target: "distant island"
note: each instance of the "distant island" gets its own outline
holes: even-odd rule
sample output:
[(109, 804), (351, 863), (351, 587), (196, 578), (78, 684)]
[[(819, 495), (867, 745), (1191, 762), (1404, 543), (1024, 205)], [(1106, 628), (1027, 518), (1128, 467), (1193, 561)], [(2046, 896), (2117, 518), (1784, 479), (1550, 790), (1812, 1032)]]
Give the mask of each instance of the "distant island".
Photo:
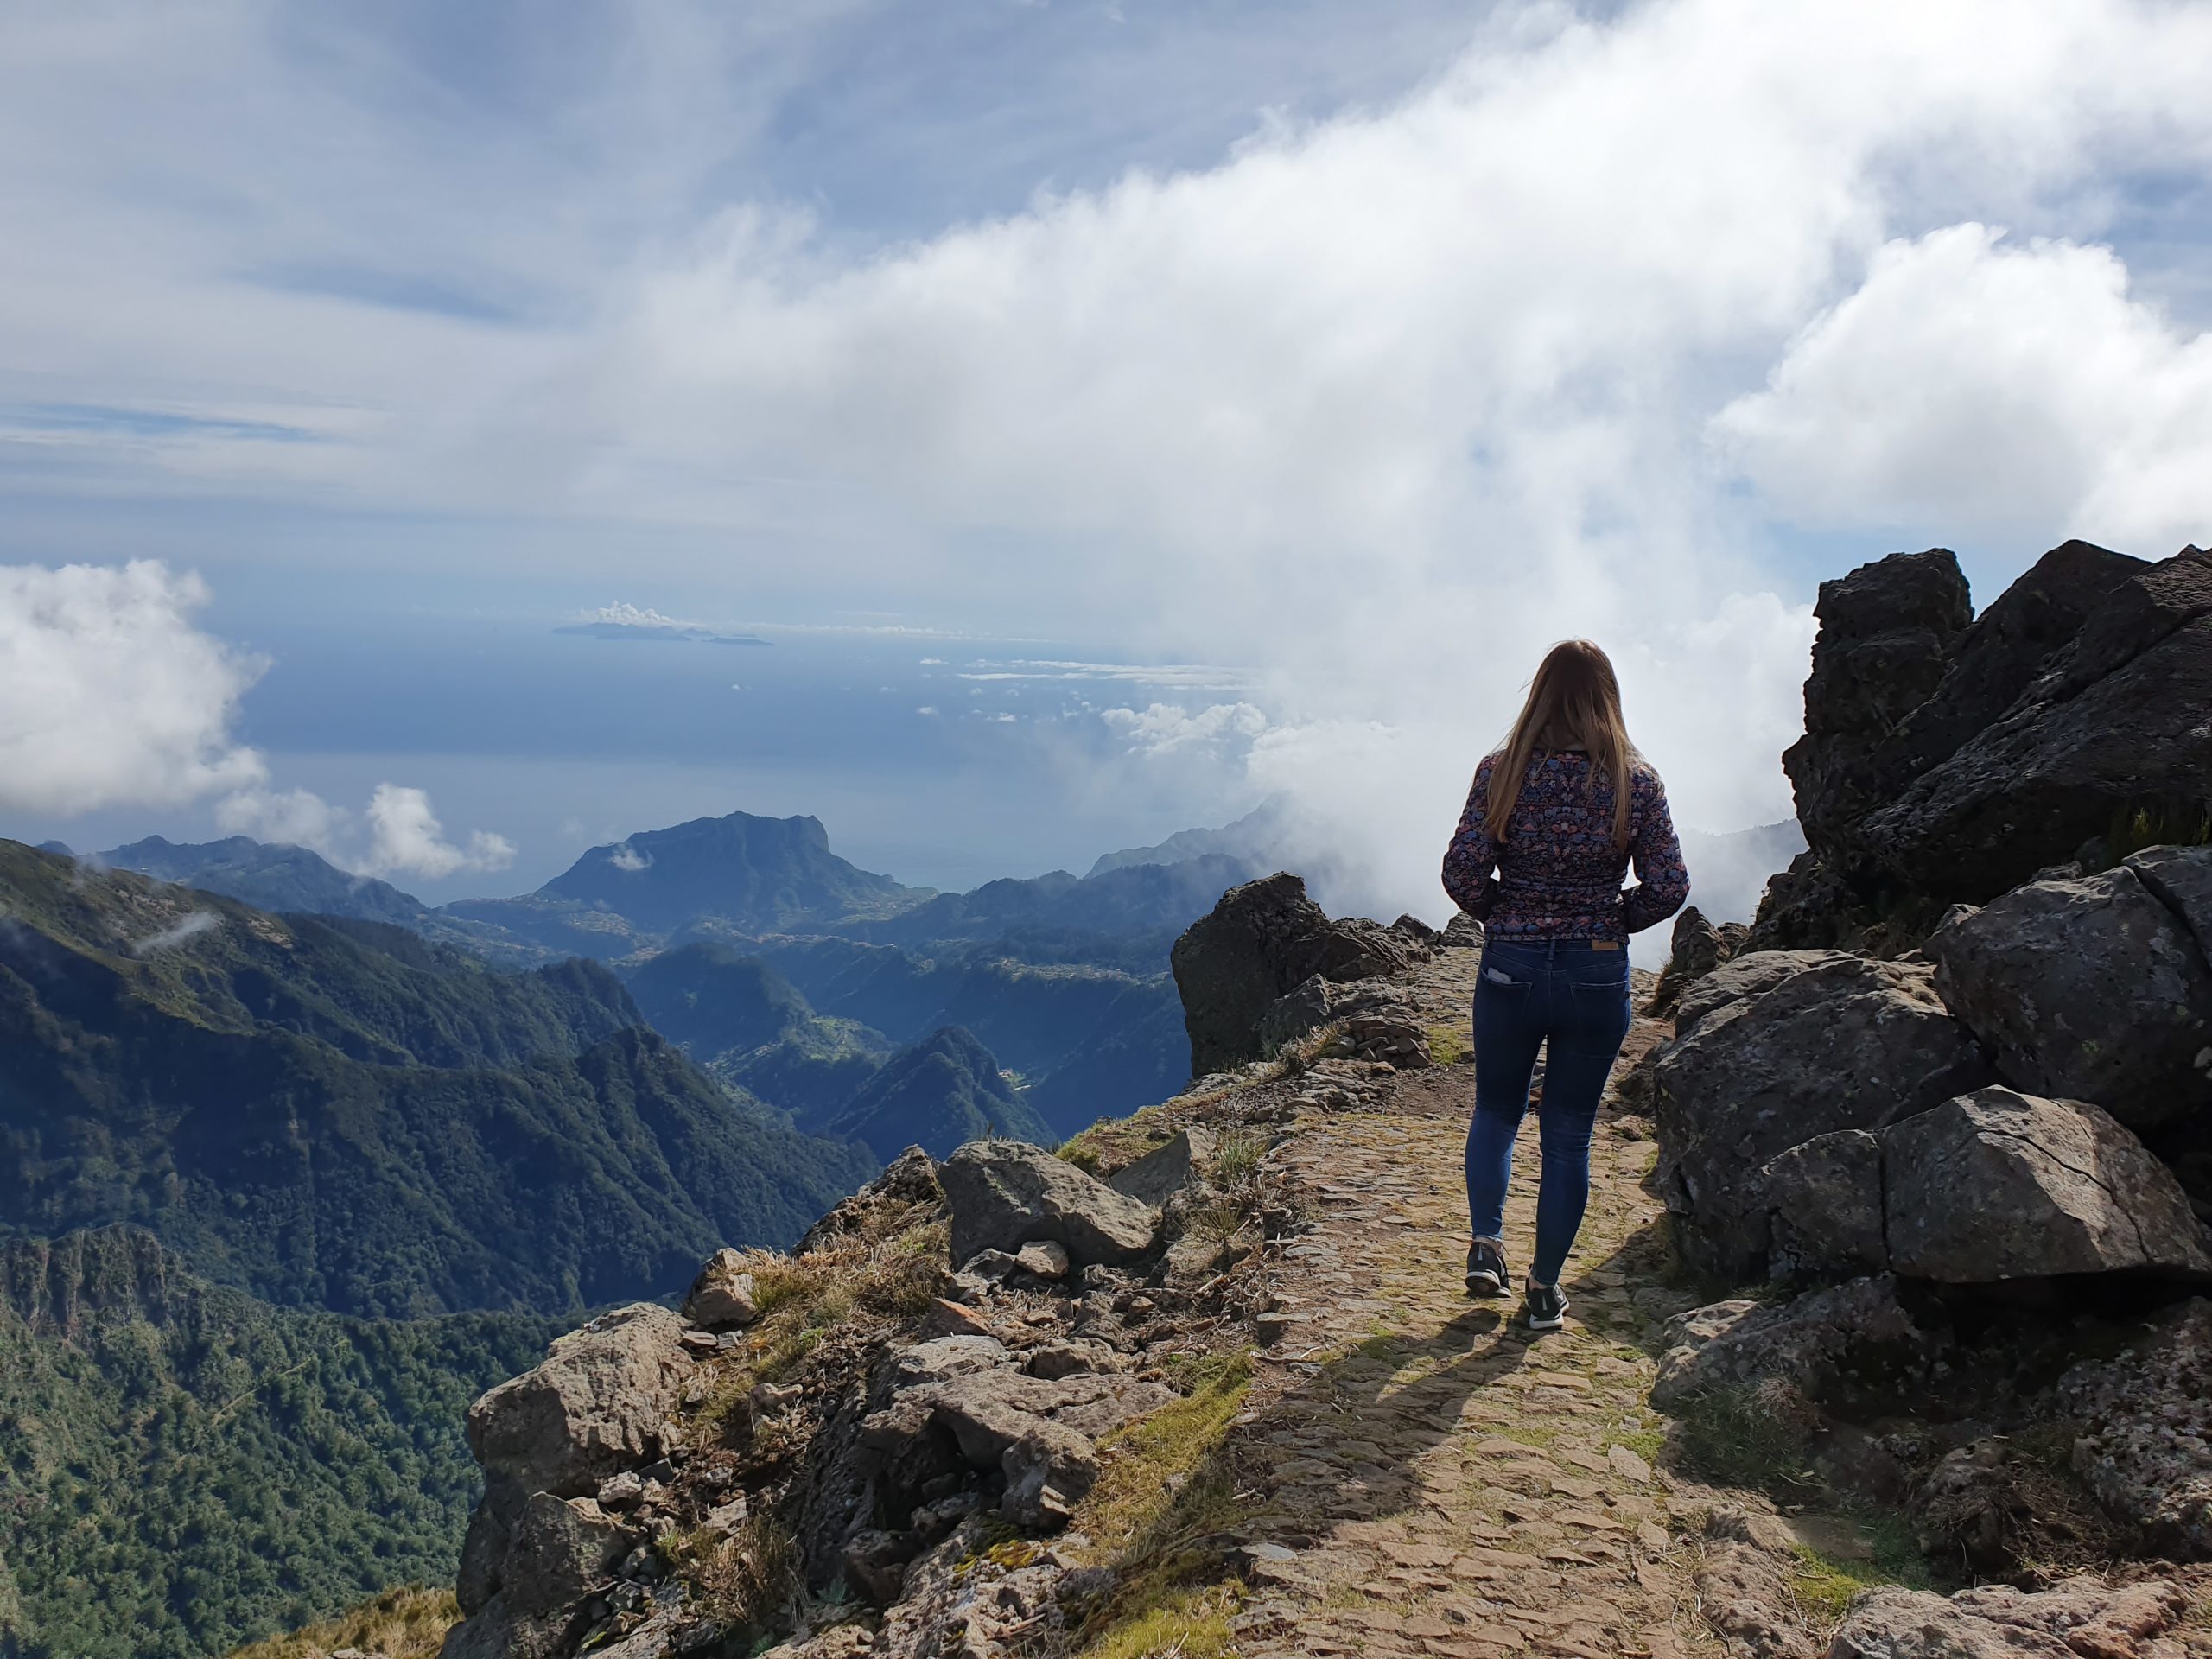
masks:
[(595, 620), (556, 627), (555, 632), (608, 639), (640, 640), (671, 640), (749, 646), (766, 646), (772, 642), (761, 637), (747, 634), (723, 634), (702, 627), (679, 623), (644, 624)]

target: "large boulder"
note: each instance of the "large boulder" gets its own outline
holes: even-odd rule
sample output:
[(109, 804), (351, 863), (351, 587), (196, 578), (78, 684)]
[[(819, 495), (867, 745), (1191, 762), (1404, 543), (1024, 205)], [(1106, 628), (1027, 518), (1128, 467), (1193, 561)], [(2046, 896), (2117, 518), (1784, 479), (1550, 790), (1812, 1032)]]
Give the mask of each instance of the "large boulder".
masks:
[(2123, 580), (2094, 607), (2064, 649), (2004, 714), (1866, 812), (1853, 837), (1900, 884), (1943, 899), (1984, 900), (2021, 883), (2144, 809), (2201, 811), (2212, 801), (2212, 555), (2194, 547)]
[(747, 1325), (759, 1316), (756, 1286), (744, 1254), (725, 1246), (708, 1260), (688, 1292), (682, 1309), (684, 1316), (696, 1325), (710, 1329)]
[(1172, 948), (1171, 964), (1183, 1004), (1194, 1075), (1227, 1069), (1261, 1056), (1261, 1023), (1276, 1002), (1313, 976), (1333, 983), (1401, 971), (1428, 956), (1426, 944), (1363, 918), (1332, 919), (1307, 896), (1301, 878), (1281, 873), (1228, 890), (1210, 913), (1186, 930)]
[(2147, 1339), (2113, 1359), (2085, 1363), (2062, 1378), (2057, 1391), (2060, 1406), (2084, 1431), (2074, 1446), (2073, 1466), (2110, 1514), (2138, 1529), (2144, 1550), (2177, 1559), (2212, 1560), (2212, 1303), (2198, 1299), (2166, 1318)]
[[(1942, 1003), (1925, 965), (1818, 953), (1776, 974), (1766, 988), (1704, 1013), (1656, 1063), (1655, 1118), (1662, 1156), (1662, 1191), (1681, 1222), (1685, 1251), (1703, 1268), (1732, 1277), (1751, 1269), (1764, 1242), (1756, 1236), (1758, 1192), (1746, 1176), (1790, 1148), (1836, 1130), (1876, 1130), (1994, 1079), (1980, 1044)], [(1758, 961), (1754, 956), (1731, 964), (1694, 988), (1700, 989)]]
[(572, 1607), (612, 1583), (619, 1566), (638, 1541), (639, 1535), (588, 1498), (559, 1498), (542, 1491), (528, 1500), (515, 1528), (504, 1572), (503, 1598), (512, 1611), (528, 1617), (549, 1616)]
[(1872, 806), (1889, 799), (1903, 779), (1882, 757), (1884, 742), (1934, 691), (1944, 675), (1951, 649), (1973, 619), (1968, 585), (1950, 550), (1937, 549), (1921, 553), (1892, 555), (1821, 584), (1815, 613), (1821, 623), (1804, 694), (1806, 733), (1783, 757), (1796, 796), (1797, 816), (1814, 854), (1833, 864), (1849, 856), (1854, 828)]
[(1169, 1140), (1106, 1178), (1112, 1189), (1147, 1206), (1163, 1206), (1171, 1198), (1204, 1179), (1204, 1168), (1211, 1162), (1217, 1141), (1217, 1132), (1203, 1126), (1189, 1126), (1177, 1131)]
[(2108, 1113), (2082, 1102), (2038, 1098), (1991, 1086), (1891, 1127), (1881, 1135), (1889, 1267), (1902, 1275), (1962, 1284), (2128, 1270), (2212, 1274), (2204, 1235), (2174, 1176)]
[(1819, 1135), (1776, 1155), (1749, 1178), (1740, 1237), (1727, 1254), (1749, 1267), (1763, 1259), (1767, 1276), (1781, 1280), (1812, 1280), (1880, 1271), (1889, 1264), (1883, 1134), (1849, 1128)]
[[(2180, 917), (2161, 902), (2137, 869), (2123, 867), (2098, 874), (2032, 880), (1976, 909), (1956, 912), (1929, 938), (1925, 949), (1936, 963), (1936, 988), (1950, 1007), (1991, 1047), (2003, 1074), (2024, 1090), (2096, 1101), (2132, 1128), (2150, 1128), (2195, 1116), (2212, 1105), (2212, 975), (2202, 948)], [(2177, 857), (2153, 861), (2146, 867), (2166, 885), (2188, 887), (2200, 874), (2193, 860)]]
[(640, 1302), (610, 1313), (556, 1339), (538, 1367), (487, 1392), (471, 1407), (466, 1424), (470, 1449), (485, 1473), (486, 1494), (473, 1515), (465, 1541), (456, 1593), (465, 1613), (477, 1613), (501, 1586), (516, 1523), (531, 1497), (542, 1492), (561, 1499), (591, 1496), (606, 1478), (660, 1456), (663, 1434), (694, 1363), (681, 1344), (682, 1322), (665, 1308)]
[(937, 1172), (951, 1215), (951, 1257), (959, 1264), (989, 1249), (1013, 1254), (1032, 1241), (1048, 1241), (1064, 1246), (1075, 1264), (1127, 1265), (1151, 1253), (1157, 1243), (1158, 1213), (1144, 1203), (1122, 1193), (1053, 1154), (1023, 1142), (985, 1140), (962, 1147)]
[(1948, 1597), (1895, 1586), (1880, 1586), (1854, 1599), (1827, 1649), (1828, 1659), (2177, 1659), (2183, 1649), (2171, 1637), (2191, 1614), (2194, 1597), (2171, 1580), (2149, 1580), (2118, 1585), (2082, 1577), (2037, 1592), (2002, 1585), (1977, 1586)]
[(1710, 1254), (1740, 1272), (1792, 1280), (1885, 1271), (1917, 1279), (1968, 1285), (2131, 1270), (2193, 1276), (2212, 1269), (2202, 1230), (2175, 1175), (2110, 1115), (2087, 1103), (2034, 1097), (1993, 1085), (1874, 1131), (1841, 1130), (1816, 1136), (1770, 1159), (1745, 1181), (1732, 1233), (1710, 1245)]
[(2180, 922), (2209, 962), (2212, 962), (2212, 846), (2156, 846), (2138, 851), (2122, 862)]

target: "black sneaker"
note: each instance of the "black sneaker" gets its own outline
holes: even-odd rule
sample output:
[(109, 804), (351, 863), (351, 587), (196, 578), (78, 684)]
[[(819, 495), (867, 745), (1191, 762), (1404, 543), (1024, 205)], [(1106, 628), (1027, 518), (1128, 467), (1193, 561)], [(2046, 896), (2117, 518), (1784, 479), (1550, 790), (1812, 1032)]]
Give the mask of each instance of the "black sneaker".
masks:
[(1468, 1252), (1465, 1281), (1469, 1294), (1481, 1296), (1496, 1296), (1503, 1294), (1510, 1281), (1510, 1271), (1500, 1245), (1489, 1240), (1478, 1239), (1471, 1243)]
[(1524, 1308), (1528, 1327), (1532, 1331), (1548, 1331), (1561, 1328), (1569, 1304), (1563, 1290), (1557, 1286), (1545, 1287), (1530, 1282), (1524, 1288)]

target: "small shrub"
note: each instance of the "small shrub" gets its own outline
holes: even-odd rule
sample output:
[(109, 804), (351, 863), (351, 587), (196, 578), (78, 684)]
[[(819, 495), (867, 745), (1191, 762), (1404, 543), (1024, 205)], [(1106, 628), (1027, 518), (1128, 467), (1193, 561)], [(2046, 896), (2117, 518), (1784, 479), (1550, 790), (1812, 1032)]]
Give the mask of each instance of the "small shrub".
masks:
[(1224, 1135), (1217, 1144), (1212, 1159), (1212, 1177), (1217, 1184), (1229, 1188), (1255, 1179), (1269, 1145), (1265, 1135), (1250, 1129), (1236, 1129)]
[(812, 1258), (794, 1258), (762, 1254), (747, 1260), (747, 1268), (754, 1279), (754, 1300), (760, 1316), (765, 1319), (789, 1303), (808, 1300), (815, 1294), (820, 1282), (821, 1272)]
[(1071, 1141), (1063, 1144), (1057, 1154), (1061, 1159), (1087, 1173), (1096, 1176), (1100, 1175), (1103, 1161), (1096, 1147), (1079, 1141)]
[(701, 1533), (673, 1535), (660, 1541), (659, 1548), (670, 1571), (683, 1580), (693, 1604), (709, 1615), (755, 1633), (779, 1625), (804, 1592), (796, 1545), (788, 1529), (765, 1515), (753, 1516), (728, 1535), (712, 1536)]

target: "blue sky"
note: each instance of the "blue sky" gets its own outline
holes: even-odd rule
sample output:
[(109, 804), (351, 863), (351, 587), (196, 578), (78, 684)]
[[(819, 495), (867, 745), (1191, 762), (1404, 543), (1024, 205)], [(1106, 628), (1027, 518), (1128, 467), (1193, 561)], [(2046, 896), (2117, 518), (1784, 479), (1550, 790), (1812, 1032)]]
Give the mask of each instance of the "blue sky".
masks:
[[(1984, 595), (2069, 534), (2156, 557), (2212, 536), (2212, 8), (2152, 3), (1471, 4), (866, 3), (330, 8), (192, 0), (91, 5), (0, 22), (0, 830), (102, 843), (135, 831), (291, 833), (435, 895), (535, 884), (632, 810), (650, 823), (695, 810), (819, 810), (840, 841), (916, 880), (955, 883), (1064, 862), (1287, 793), (1381, 906), (1434, 906), (1433, 860), (1468, 772), (1549, 639), (1588, 631), (1620, 659), (1636, 727), (1690, 822), (1720, 830), (1781, 816), (1815, 582), (1896, 547), (1955, 546)], [(551, 629), (616, 602), (777, 639), (773, 713), (707, 702), (690, 648), (556, 638)], [(1034, 652), (1168, 675), (969, 682), (956, 737), (922, 708), (931, 678)]]

